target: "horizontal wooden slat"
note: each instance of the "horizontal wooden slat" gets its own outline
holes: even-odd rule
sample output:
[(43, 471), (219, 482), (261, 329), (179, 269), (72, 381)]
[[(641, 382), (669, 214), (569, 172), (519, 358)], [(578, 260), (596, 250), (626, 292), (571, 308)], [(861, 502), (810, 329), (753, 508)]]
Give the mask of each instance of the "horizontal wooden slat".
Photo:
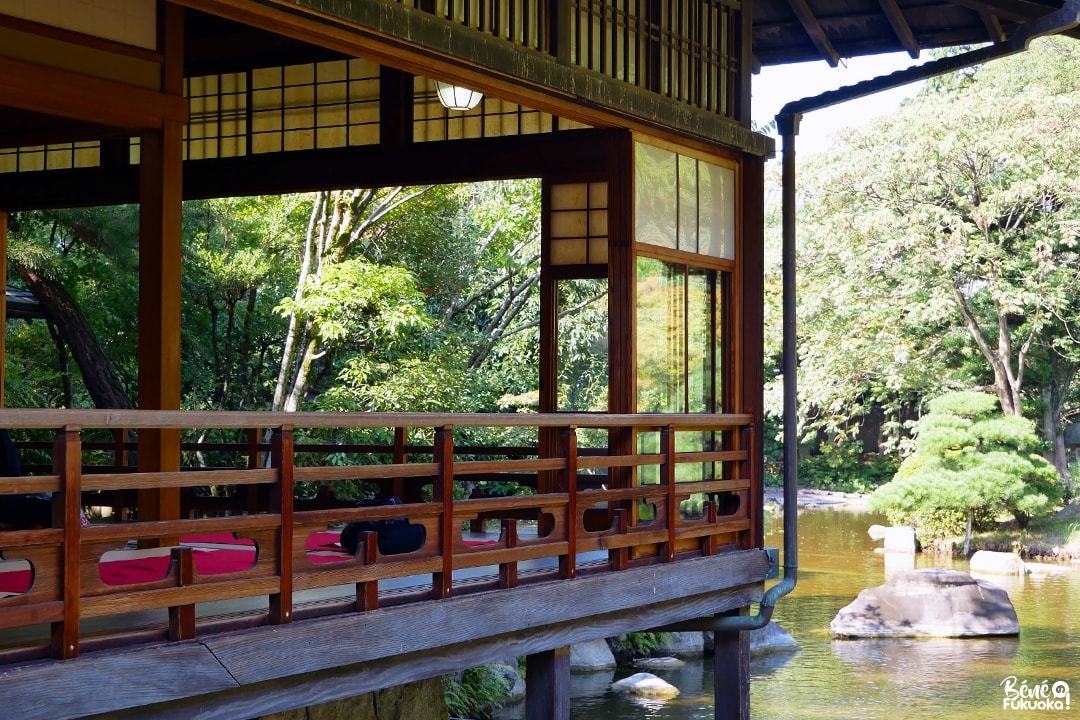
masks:
[(483, 473), (500, 473), (552, 471), (563, 470), (566, 466), (566, 459), (540, 459), (536, 460), (505, 460), (471, 461), (455, 462), (454, 467), (454, 475), (471, 475)]
[(276, 470), (271, 469), (239, 470), (220, 470), (200, 472), (177, 471), (173, 472), (112, 473), (88, 475), (83, 478), (82, 483), (83, 490), (93, 491), (97, 490), (144, 489), (175, 487), (194, 487), (210, 485), (238, 485), (263, 484), (275, 482), (277, 478)]
[(26, 605), (0, 608), (0, 627), (11, 628), (60, 621), (63, 617), (63, 601), (53, 601)]
[(294, 512), (294, 524), (329, 524), (365, 520), (381, 520), (405, 517), (415, 520), (440, 516), (442, 511), (442, 503), (411, 503), (400, 505), (384, 505), (328, 509), (330, 510), (310, 510)]
[(83, 538), (87, 542), (99, 542), (113, 540), (121, 541), (152, 538), (225, 532), (239, 532), (280, 527), (280, 516), (266, 514), (215, 518), (93, 525), (82, 529)]
[(33, 530), (17, 530), (0, 532), (0, 550), (8, 548), (25, 548), (46, 545), (60, 545), (63, 541), (63, 529), (35, 529)]
[(79, 409), (67, 410), (12, 408), (0, 415), (0, 428), (117, 428), (121, 429), (162, 428), (346, 428), (518, 427), (593, 428), (636, 427), (642, 429), (657, 429), (670, 426), (677, 430), (730, 430), (750, 425), (752, 418), (746, 414), (691, 415), (687, 414), (505, 413), (355, 413), (285, 412), (117, 410)]
[(0, 478), (0, 495), (35, 494), (50, 492), (58, 492), (61, 488), (59, 476), (50, 475), (42, 476), (5, 477)]
[(695, 452), (686, 452), (676, 453), (675, 458), (676, 464), (686, 463), (703, 462), (742, 461), (747, 460), (749, 456), (747, 451), (743, 450), (737, 451)]
[(706, 536), (746, 530), (750, 528), (750, 522), (746, 519), (737, 519), (730, 521), (721, 521), (715, 524), (700, 525), (696, 525), (689, 527), (679, 527), (676, 531), (676, 537), (680, 539), (687, 538), (696, 538)]
[(99, 597), (83, 598), (81, 602), (81, 613), (83, 617), (96, 617), (155, 608), (164, 608), (174, 605), (232, 599), (271, 594), (280, 591), (280, 578), (244, 578), (197, 585), (139, 591)]
[(497, 549), (466, 554), (455, 557), (455, 569), (468, 568), (512, 562), (525, 562), (525, 561), (564, 555), (569, 551), (569, 544), (565, 542), (553, 542), (508, 549)]
[(668, 539), (667, 529), (658, 529), (656, 530), (644, 530), (605, 536), (600, 544), (606, 549), (613, 549), (664, 542)]
[(462, 500), (455, 502), (455, 518), (460, 516), (466, 518), (477, 512), (508, 510), (525, 508), (559, 506), (568, 504), (569, 495), (565, 493), (553, 493), (538, 495), (523, 495)]
[(294, 469), (294, 479), (298, 482), (324, 482), (342, 480), (370, 480), (417, 477), (425, 477), (433, 475), (438, 469), (438, 465), (434, 463), (407, 463), (405, 464), (383, 464), (352, 466), (312, 467), (298, 467)]
[(684, 496), (697, 493), (706, 493), (729, 492), (744, 490), (750, 488), (750, 481), (747, 479), (736, 479), (734, 480), (713, 480), (682, 482), (677, 482), (675, 486), (675, 492), (677, 496)]
[(661, 464), (662, 458), (657, 455), (637, 454), (639, 455), (615, 456), (599, 456), (579, 457), (578, 465), (579, 469), (612, 467), (647, 466)]

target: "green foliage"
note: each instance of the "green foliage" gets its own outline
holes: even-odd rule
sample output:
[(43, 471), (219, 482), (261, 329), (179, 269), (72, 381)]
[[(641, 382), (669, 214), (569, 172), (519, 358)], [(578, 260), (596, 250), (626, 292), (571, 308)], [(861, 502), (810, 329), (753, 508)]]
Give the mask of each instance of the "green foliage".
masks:
[(469, 669), (457, 674), (443, 676), (444, 695), (451, 717), (470, 718), (477, 720), (491, 720), (493, 711), (500, 706), (512, 688), (509, 679), (492, 666), (487, 665)]
[(896, 463), (891, 456), (861, 452), (857, 442), (851, 441), (836, 443), (822, 442), (819, 454), (812, 455), (799, 462), (799, 484), (808, 487), (845, 492), (869, 493), (889, 480), (896, 471)]
[[(1029, 51), (942, 81), (898, 110), (865, 127), (842, 134), (831, 151), (811, 158), (799, 171), (799, 400), (803, 439), (849, 433), (874, 408), (886, 412), (886, 447), (902, 450), (907, 420), (917, 413), (921, 399), (964, 387), (993, 387), (1004, 412), (1017, 415), (1049, 410), (1048, 438), (1059, 434), (1080, 405), (1074, 381), (1080, 362), (1080, 294), (1075, 269), (1080, 260), (1080, 151), (1080, 99), (1073, 90), (1080, 67), (1080, 44), (1063, 38), (1035, 42)], [(779, 297), (779, 276), (775, 263), (766, 267), (769, 298)], [(770, 241), (776, 242), (779, 217), (767, 212)], [(769, 390), (770, 412), (779, 412), (778, 390)], [(778, 304), (769, 300), (766, 312), (777, 312)]]
[(931, 412), (918, 423), (916, 430), (916, 451), (902, 463), (893, 480), (875, 491), (871, 498), (871, 508), (890, 513), (890, 520), (914, 523), (925, 543), (1005, 512), (1010, 513), (1022, 527), (1032, 517), (1052, 513), (1061, 497), (1056, 470), (1037, 453), (1040, 443), (1030, 422), (1018, 417), (998, 414), (993, 396), (970, 392), (959, 392), (940, 397), (930, 404)]
[(658, 632), (632, 632), (617, 637), (614, 641), (614, 650), (616, 655), (622, 658), (631, 660), (637, 658), (647, 657), (659, 649), (666, 639), (666, 633)]

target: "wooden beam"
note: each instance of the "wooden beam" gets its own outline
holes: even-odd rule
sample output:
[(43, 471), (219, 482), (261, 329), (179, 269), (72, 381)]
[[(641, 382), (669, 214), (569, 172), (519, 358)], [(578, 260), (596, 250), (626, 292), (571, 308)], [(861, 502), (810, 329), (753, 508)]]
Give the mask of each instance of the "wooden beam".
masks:
[(988, 12), (982, 11), (979, 15), (987, 31), (988, 39), (994, 44), (1006, 41), (1006, 35), (997, 16)]
[(128, 129), (161, 129), (165, 121), (185, 124), (188, 119), (188, 101), (181, 95), (174, 95), (12, 59), (0, 57), (0, 95), (5, 105), (21, 109), (57, 115), (75, 120)]
[(563, 647), (542, 652), (526, 655), (526, 676), (530, 679), (526, 686), (525, 715), (528, 719), (541, 718), (555, 720), (569, 720), (570, 706), (570, 647)]
[(917, 59), (921, 53), (921, 48), (900, 8), (895, 0), (878, 0), (882, 10), (886, 16), (894, 32), (911, 58)]
[[(588, 129), (524, 136), (417, 143), (393, 147), (377, 145), (286, 152), (185, 162), (183, 172), (184, 200), (366, 187), (438, 184), (528, 177), (569, 178), (576, 182), (605, 180), (608, 166), (607, 138), (610, 131)], [(8, 210), (80, 207), (138, 202), (138, 166), (124, 166), (0, 174), (0, 197)]]
[[(764, 543), (763, 489), (764, 485), (763, 445), (764, 425), (763, 366), (761, 359), (764, 355), (764, 194), (752, 190), (764, 186), (764, 159), (745, 156), (740, 169), (741, 204), (739, 217), (740, 237), (737, 272), (734, 282), (732, 305), (738, 308), (738, 317), (734, 323), (728, 321), (723, 327), (724, 336), (729, 335), (734, 324), (738, 340), (733, 346), (738, 356), (722, 358), (726, 369), (734, 366), (735, 387), (725, 387), (722, 395), (733, 389), (733, 405), (724, 402), (724, 412), (736, 408), (754, 418), (750, 434), (749, 460), (741, 464), (751, 481), (750, 497), (752, 504), (750, 510), (751, 528), (748, 539), (750, 547), (762, 547)], [(725, 347), (730, 348), (731, 339), (725, 338)]]
[[(180, 350), (182, 175), (183, 124), (170, 119), (163, 122), (161, 128), (148, 131), (141, 136), (139, 175), (140, 228), (139, 243), (139, 275), (138, 404), (141, 409), (167, 410), (180, 408)], [(181, 97), (183, 88), (183, 8), (166, 2), (162, 22), (164, 41), (163, 90), (175, 97)], [(180, 429), (142, 429), (139, 434), (138, 466), (139, 472), (178, 471), (180, 467)], [(139, 521), (174, 519), (180, 516), (180, 494), (178, 488), (138, 491)], [(171, 544), (168, 537), (163, 544)]]
[(821, 25), (805, 0), (787, 0), (790, 6), (812, 42), (822, 57), (832, 67), (838, 67), (840, 57), (830, 41)]

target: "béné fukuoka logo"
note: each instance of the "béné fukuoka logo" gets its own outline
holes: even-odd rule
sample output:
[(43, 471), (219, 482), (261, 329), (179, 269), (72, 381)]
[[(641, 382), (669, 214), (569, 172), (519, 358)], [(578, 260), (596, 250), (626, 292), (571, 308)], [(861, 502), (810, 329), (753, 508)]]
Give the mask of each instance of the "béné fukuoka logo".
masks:
[(1044, 680), (1040, 683), (1029, 685), (1027, 680), (1018, 681), (1017, 676), (1008, 676), (999, 685), (1004, 689), (1003, 710), (1070, 710), (1070, 688), (1068, 682), (1058, 681), (1052, 683), (1048, 680)]

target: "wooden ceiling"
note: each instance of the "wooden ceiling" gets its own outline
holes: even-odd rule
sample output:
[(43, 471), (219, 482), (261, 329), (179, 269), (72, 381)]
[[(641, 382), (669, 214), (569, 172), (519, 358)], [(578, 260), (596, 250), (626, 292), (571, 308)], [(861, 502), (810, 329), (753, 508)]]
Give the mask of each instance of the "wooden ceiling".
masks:
[(1062, 8), (1062, 0), (956, 0), (951, 2), (939, 0), (753, 0), (753, 52), (761, 66), (820, 60), (836, 66), (842, 58), (890, 52), (907, 52), (913, 59), (928, 49), (952, 46), (1002, 42), (1012, 35), (1018, 26)]

